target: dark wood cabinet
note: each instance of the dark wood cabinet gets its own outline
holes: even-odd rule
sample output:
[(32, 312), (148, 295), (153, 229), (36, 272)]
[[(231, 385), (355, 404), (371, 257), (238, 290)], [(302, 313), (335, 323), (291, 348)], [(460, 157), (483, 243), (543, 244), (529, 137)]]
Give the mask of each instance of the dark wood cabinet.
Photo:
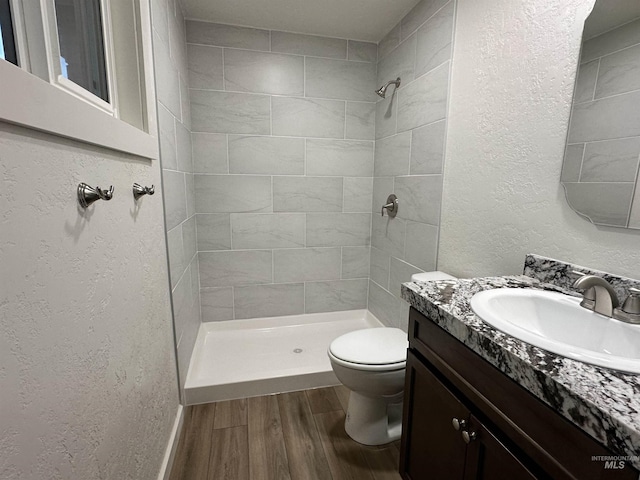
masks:
[(490, 431), (413, 353), (409, 352), (407, 363), (407, 377), (411, 393), (409, 408), (412, 412), (410, 424), (406, 426), (403, 459), (403, 468), (404, 478), (414, 480), (431, 479), (466, 480), (517, 479), (525, 480), (536, 478)]
[(610, 479), (637, 480), (639, 472), (627, 465), (624, 470), (606, 470), (602, 462), (592, 462), (591, 455), (613, 455), (608, 450), (442, 329), (415, 310), (411, 308), (409, 328), (409, 351), (407, 361), (400, 468), (401, 476), (407, 480), (491, 480), (514, 479), (606, 480)]

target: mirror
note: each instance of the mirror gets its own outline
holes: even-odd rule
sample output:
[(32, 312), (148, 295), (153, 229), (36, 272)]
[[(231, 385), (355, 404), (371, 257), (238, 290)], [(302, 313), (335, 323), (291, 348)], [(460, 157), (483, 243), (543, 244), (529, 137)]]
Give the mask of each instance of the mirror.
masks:
[(585, 24), (561, 178), (569, 205), (579, 214), (598, 225), (640, 229), (640, 189), (638, 172), (640, 164), (640, 0), (597, 0), (593, 9)]

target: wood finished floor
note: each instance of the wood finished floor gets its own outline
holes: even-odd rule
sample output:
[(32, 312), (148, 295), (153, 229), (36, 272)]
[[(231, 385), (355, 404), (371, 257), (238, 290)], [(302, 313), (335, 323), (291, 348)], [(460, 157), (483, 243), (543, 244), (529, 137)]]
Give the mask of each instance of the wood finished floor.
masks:
[(367, 447), (354, 442), (344, 431), (344, 422), (349, 393), (345, 387), (339, 386), (201, 405), (191, 407), (180, 438), (170, 480), (398, 480), (399, 442), (377, 447)]

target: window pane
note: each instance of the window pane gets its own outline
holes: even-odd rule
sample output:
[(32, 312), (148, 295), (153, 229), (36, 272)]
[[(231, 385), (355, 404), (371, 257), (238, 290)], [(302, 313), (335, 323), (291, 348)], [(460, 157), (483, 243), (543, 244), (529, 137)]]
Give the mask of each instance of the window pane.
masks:
[(17, 65), (17, 58), (15, 44), (13, 34), (12, 18), (9, 4), (9, 0), (0, 0), (0, 58), (10, 61), (12, 63)]
[(95, 95), (108, 102), (109, 98), (106, 73), (103, 32), (99, 0), (55, 0), (56, 16), (60, 50), (60, 62), (63, 76), (84, 88)]

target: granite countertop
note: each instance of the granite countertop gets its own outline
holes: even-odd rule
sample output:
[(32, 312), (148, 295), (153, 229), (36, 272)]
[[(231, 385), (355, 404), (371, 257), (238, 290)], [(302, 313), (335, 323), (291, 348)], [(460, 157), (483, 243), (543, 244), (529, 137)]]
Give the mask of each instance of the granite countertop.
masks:
[(557, 355), (526, 343), (499, 331), (484, 322), (472, 312), (470, 298), (479, 291), (498, 288), (533, 288), (560, 292), (572, 295), (577, 294), (559, 286), (522, 275), (512, 276), (406, 283), (402, 287), (402, 297), (415, 308), (548, 405), (611, 450), (615, 454), (632, 457), (625, 460), (640, 470), (640, 375), (624, 373), (587, 364)]

